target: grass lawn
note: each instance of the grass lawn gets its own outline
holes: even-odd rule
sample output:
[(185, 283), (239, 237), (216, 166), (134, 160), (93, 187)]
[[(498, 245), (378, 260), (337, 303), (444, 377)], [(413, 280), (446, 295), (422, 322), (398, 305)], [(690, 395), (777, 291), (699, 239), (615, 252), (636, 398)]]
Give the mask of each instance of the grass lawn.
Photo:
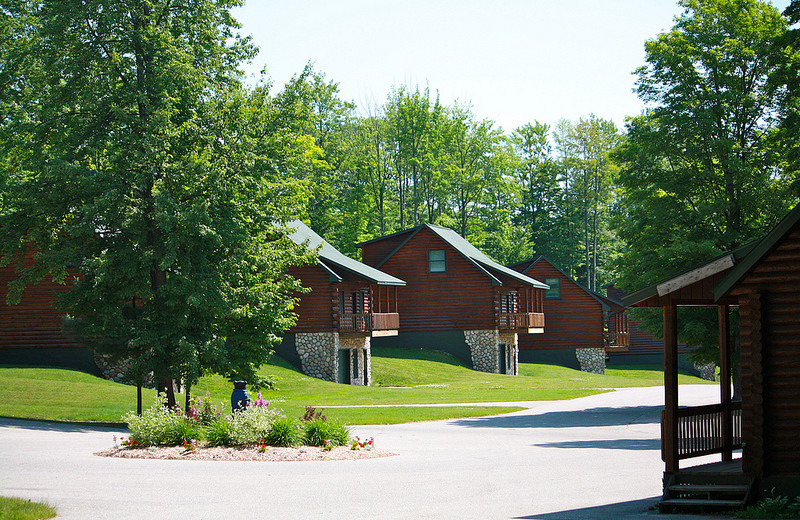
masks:
[(0, 519), (7, 520), (41, 520), (53, 518), (57, 515), (55, 509), (47, 505), (18, 498), (0, 497)]
[[(365, 387), (336, 384), (305, 376), (276, 355), (261, 371), (277, 380), (278, 390), (263, 391), (263, 397), (292, 416), (301, 416), (306, 405), (321, 407), (339, 406), (345, 408), (326, 408), (325, 414), (351, 424), (383, 424), (497, 414), (521, 409), (512, 407), (451, 406), (441, 407), (403, 407), (412, 404), (467, 403), (567, 399), (594, 394), (610, 388), (662, 385), (663, 376), (660, 370), (646, 367), (627, 367), (608, 369), (606, 375), (597, 375), (552, 365), (520, 364), (520, 376), (511, 376), (473, 371), (448, 354), (432, 350), (375, 348), (372, 353), (373, 386)], [(70, 370), (26, 367), (0, 367), (0, 416), (53, 420), (118, 422), (123, 414), (135, 408), (137, 390), (133, 387), (109, 382), (87, 374)], [(221, 376), (204, 377), (192, 390), (193, 395), (210, 398), (224, 410), (228, 410), (232, 385)], [(704, 382), (692, 376), (680, 375), (680, 384)], [(154, 397), (154, 390), (144, 390), (144, 404), (149, 407)], [(376, 405), (402, 405), (397, 407), (382, 407)]]

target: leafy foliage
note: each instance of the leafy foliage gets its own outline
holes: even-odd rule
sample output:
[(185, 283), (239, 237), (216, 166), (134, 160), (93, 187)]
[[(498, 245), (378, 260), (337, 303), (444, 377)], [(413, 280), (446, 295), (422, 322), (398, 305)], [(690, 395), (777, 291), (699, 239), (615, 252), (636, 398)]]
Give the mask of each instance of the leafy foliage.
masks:
[(295, 215), (306, 198), (306, 183), (289, 175), (311, 164), (318, 150), (299, 128), (291, 90), (273, 98), (266, 83), (247, 90), (240, 82), (239, 62), (253, 56), (254, 48), (237, 34), (229, 0), (134, 3), (102, 0), (88, 4), (76, 1), (11, 4), (3, 13), (1, 31), (17, 30), (5, 53), (0, 98), (5, 100), (0, 121), (0, 146), (8, 160), (0, 161), (4, 183), (0, 246), (2, 264), (19, 260), (27, 249), (35, 250), (35, 265), (19, 269), (8, 298), (18, 299), (23, 287), (49, 274), (72, 287), (58, 304), (69, 316), (67, 331), (100, 352), (133, 359), (134, 379), (154, 371), (156, 381), (183, 379), (189, 386), (208, 371), (258, 382), (256, 368), (264, 362), (279, 333), (293, 324), (293, 294), (301, 290), (297, 282), (284, 274), (286, 266), (307, 261), (313, 256), (281, 238), (275, 224)]
[(253, 444), (268, 439), (273, 423), (282, 417), (282, 413), (264, 406), (252, 406), (243, 410), (233, 413), (228, 421), (231, 440), (236, 444)]
[(131, 439), (143, 447), (160, 445), (171, 446), (179, 445), (186, 441), (201, 438), (201, 431), (199, 425), (184, 415), (180, 409), (166, 407), (166, 396), (159, 394), (151, 407), (143, 410), (141, 417), (130, 411), (123, 418), (131, 432)]
[(279, 417), (273, 421), (268, 433), (264, 438), (267, 444), (272, 446), (285, 447), (297, 446), (303, 442), (304, 438), (303, 429), (296, 419), (289, 417)]
[(772, 496), (759, 500), (757, 503), (735, 514), (736, 518), (755, 519), (796, 519), (800, 518), (800, 497), (791, 498), (784, 496), (776, 496), (773, 488)]
[(350, 428), (338, 421), (330, 420), (315, 419), (304, 423), (304, 437), (306, 445), (315, 446), (323, 446), (326, 440), (330, 441), (330, 444), (334, 446), (342, 446), (347, 445), (350, 439)]

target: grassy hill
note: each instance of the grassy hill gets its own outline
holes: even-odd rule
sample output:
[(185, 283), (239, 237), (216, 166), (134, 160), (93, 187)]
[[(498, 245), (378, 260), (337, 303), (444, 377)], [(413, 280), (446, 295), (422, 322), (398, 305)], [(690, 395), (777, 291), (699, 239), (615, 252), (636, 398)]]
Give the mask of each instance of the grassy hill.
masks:
[[(261, 371), (277, 382), (278, 389), (261, 392), (263, 396), (289, 415), (300, 416), (307, 405), (326, 408), (326, 414), (352, 424), (382, 424), (496, 414), (520, 409), (512, 407), (456, 406), (401, 406), (449, 403), (467, 403), (567, 399), (599, 393), (610, 388), (661, 385), (664, 378), (660, 370), (639, 367), (608, 370), (606, 375), (595, 375), (552, 365), (520, 364), (520, 376), (482, 373), (471, 370), (454, 357), (442, 352), (423, 349), (402, 349), (374, 348), (372, 359), (373, 387), (364, 387), (336, 384), (305, 376), (280, 357), (275, 356)], [(52, 420), (117, 422), (124, 413), (136, 407), (136, 388), (111, 382), (81, 372), (53, 368), (0, 366), (0, 416)], [(193, 395), (209, 398), (223, 410), (228, 411), (232, 385), (220, 376), (204, 377), (192, 390)], [(679, 383), (703, 383), (699, 378), (682, 375)], [(153, 401), (155, 391), (145, 390), (145, 407)]]

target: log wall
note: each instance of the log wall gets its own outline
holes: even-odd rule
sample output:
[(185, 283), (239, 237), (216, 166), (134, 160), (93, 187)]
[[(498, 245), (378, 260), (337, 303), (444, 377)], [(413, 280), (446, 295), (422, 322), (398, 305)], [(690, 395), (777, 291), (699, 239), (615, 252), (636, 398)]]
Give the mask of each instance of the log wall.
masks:
[[(61, 348), (73, 348), (82, 346), (64, 336), (61, 331), (63, 314), (56, 309), (54, 305), (59, 295), (68, 291), (70, 286), (55, 284), (49, 276), (38, 284), (29, 286), (24, 290), (20, 303), (15, 305), (7, 305), (6, 300), (8, 292), (8, 283), (17, 278), (13, 265), (0, 269), (0, 349)], [(25, 255), (25, 263), (29, 266), (32, 262), (32, 252)]]
[[(544, 258), (537, 263), (524, 274), (545, 283), (545, 278), (559, 278), (561, 285), (561, 298), (544, 299), (545, 330), (544, 334), (527, 334), (519, 336), (519, 350), (545, 350), (575, 348), (603, 348), (603, 311), (600, 303), (569, 277), (564, 275)], [(521, 264), (512, 268), (516, 269), (527, 268), (529, 264)]]
[(737, 285), (731, 293), (739, 296), (741, 328), (741, 360), (743, 385), (743, 439), (746, 445), (745, 469), (760, 475), (800, 475), (800, 229), (796, 228)]
[[(406, 281), (407, 285), (398, 301), (398, 309), (400, 316), (400, 332), (495, 329), (495, 293), (489, 277), (427, 228), (423, 228), (398, 251), (379, 267), (382, 271)], [(396, 248), (397, 237), (390, 237), (385, 241), (393, 243), (388, 245), (381, 240), (361, 245), (363, 262), (374, 267)], [(428, 273), (428, 253), (430, 249), (445, 249), (446, 273)]]

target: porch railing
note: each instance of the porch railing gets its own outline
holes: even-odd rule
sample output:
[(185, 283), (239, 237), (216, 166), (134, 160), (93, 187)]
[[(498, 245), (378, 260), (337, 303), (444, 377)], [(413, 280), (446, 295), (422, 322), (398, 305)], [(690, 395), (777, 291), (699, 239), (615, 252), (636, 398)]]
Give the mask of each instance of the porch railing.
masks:
[(605, 332), (603, 337), (604, 341), (604, 346), (607, 348), (626, 348), (630, 346), (630, 334), (627, 332)]
[[(679, 408), (677, 413), (678, 427), (678, 437), (676, 445), (679, 459), (685, 459), (723, 452), (727, 448), (723, 432), (724, 404), (714, 404), (702, 406)], [(741, 401), (731, 402), (731, 415), (732, 435), (728, 445), (728, 449), (737, 449), (742, 447), (741, 428)], [(664, 437), (664, 415), (662, 411), (662, 440)], [(664, 457), (662, 442), (662, 459)]]
[(544, 313), (501, 313), (499, 316), (499, 329), (517, 329), (540, 328), (544, 327)]
[(339, 331), (344, 332), (369, 332), (375, 330), (397, 330), (399, 327), (399, 313), (348, 314), (339, 315)]

